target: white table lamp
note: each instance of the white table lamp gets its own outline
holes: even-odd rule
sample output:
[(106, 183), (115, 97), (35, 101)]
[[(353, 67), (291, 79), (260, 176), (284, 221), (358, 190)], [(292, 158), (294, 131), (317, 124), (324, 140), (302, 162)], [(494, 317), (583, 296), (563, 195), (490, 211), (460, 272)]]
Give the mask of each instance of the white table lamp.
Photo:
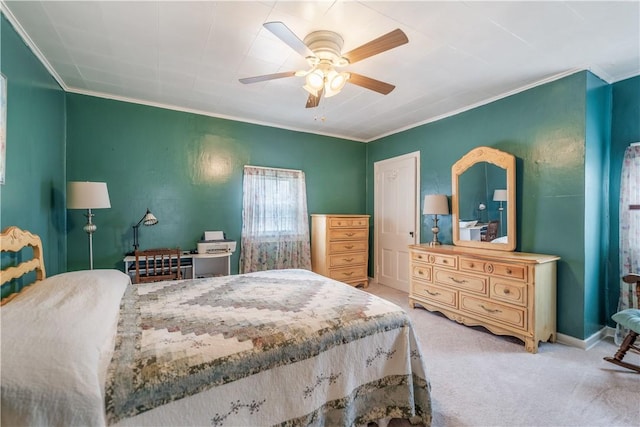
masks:
[(439, 228), (438, 225), (438, 215), (446, 215), (450, 214), (447, 196), (442, 194), (436, 194), (432, 195), (425, 195), (424, 199), (423, 210), (423, 215), (433, 215), (434, 225), (432, 228), (433, 235), (433, 239), (430, 243), (430, 246), (436, 246), (441, 244), (438, 239)]

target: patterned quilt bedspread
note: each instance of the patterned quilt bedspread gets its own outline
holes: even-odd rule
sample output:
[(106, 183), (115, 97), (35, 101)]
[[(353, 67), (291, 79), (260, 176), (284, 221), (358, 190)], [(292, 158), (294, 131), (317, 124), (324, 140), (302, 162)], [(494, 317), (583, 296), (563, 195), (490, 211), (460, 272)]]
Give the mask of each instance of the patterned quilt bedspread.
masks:
[(382, 418), (406, 418), (429, 425), (431, 420), (429, 387), (420, 351), (408, 315), (398, 306), (362, 291), (304, 270), (283, 270), (213, 278), (131, 285), (123, 297), (114, 354), (107, 373), (105, 398), (107, 422), (113, 424), (171, 423), (179, 405), (192, 404), (189, 416), (180, 414), (179, 423), (221, 426), (254, 425), (359, 425)]

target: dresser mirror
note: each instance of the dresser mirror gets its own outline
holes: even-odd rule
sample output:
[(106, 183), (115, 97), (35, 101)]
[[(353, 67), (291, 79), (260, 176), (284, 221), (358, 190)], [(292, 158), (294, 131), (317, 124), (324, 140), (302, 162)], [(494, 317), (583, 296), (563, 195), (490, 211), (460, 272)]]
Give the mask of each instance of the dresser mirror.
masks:
[(482, 248), (494, 250), (512, 251), (516, 248), (515, 191), (515, 156), (489, 147), (477, 147), (465, 155), (452, 166), (452, 215), (453, 243), (459, 246)]

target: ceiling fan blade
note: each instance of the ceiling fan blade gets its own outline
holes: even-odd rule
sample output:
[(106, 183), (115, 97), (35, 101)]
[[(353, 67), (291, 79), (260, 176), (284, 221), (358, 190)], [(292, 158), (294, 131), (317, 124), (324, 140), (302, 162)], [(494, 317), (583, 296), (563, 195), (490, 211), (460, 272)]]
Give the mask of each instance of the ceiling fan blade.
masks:
[(279, 21), (272, 22), (267, 22), (262, 25), (303, 57), (305, 58), (309, 56), (315, 56), (315, 55), (304, 42), (297, 37), (285, 24)]
[(342, 56), (348, 60), (351, 64), (399, 46), (409, 42), (405, 33), (401, 29), (396, 29), (365, 44), (348, 52)]
[(350, 72), (350, 78), (346, 81), (348, 82), (379, 93), (386, 95), (396, 88), (395, 86), (388, 83), (384, 82), (368, 77), (356, 73)]
[(320, 99), (323, 93), (323, 90), (320, 90), (317, 96), (310, 94), (307, 100), (305, 108), (314, 108), (318, 106), (320, 101)]
[(271, 80), (282, 78), (290, 77), (294, 76), (296, 72), (291, 71), (289, 72), (284, 72), (271, 74), (252, 77), (239, 79), (240, 83), (247, 84), (261, 82)]

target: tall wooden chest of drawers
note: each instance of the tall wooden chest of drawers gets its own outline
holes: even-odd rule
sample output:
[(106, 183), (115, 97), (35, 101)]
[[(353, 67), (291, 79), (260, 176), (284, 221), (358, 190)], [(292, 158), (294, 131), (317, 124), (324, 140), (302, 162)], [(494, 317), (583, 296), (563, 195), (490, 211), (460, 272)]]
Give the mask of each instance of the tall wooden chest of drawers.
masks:
[(311, 233), (311, 248), (312, 270), (317, 273), (333, 279), (347, 283), (353, 286), (368, 286), (368, 251), (369, 215), (334, 215), (312, 214)]
[(431, 311), (439, 311), (451, 319), (469, 326), (481, 325), (495, 334), (514, 336), (524, 341), (526, 350), (532, 353), (537, 353), (539, 341), (556, 341), (556, 262), (560, 257), (528, 253), (495, 251), (446, 245), (431, 247), (427, 245), (411, 245), (409, 304), (413, 308), (418, 304)]

